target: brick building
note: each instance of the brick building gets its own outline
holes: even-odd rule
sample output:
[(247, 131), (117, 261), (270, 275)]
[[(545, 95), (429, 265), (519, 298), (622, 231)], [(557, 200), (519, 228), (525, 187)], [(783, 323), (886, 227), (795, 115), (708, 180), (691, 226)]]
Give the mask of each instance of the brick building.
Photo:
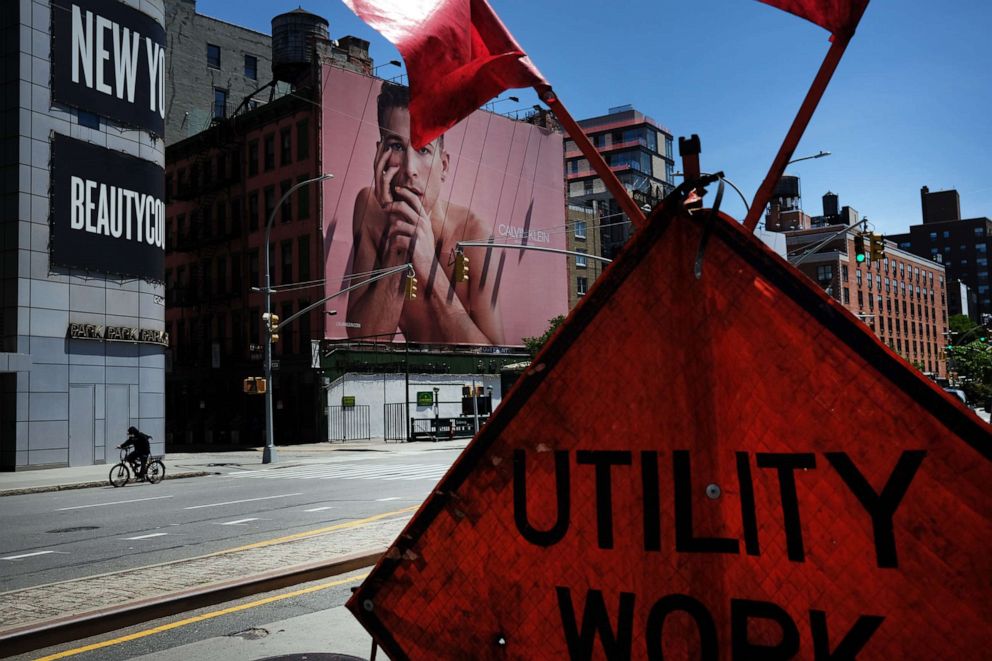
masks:
[[(168, 147), (166, 177), (168, 204), (166, 273), (167, 291), (166, 327), (172, 332), (172, 355), (167, 377), (167, 399), (170, 412), (166, 434), (172, 448), (191, 443), (262, 443), (263, 413), (260, 398), (246, 397), (241, 390), (244, 377), (263, 375), (262, 357), (264, 296), (251, 288), (264, 286), (264, 226), (282, 195), (294, 184), (318, 176), (317, 116), (301, 89), (296, 95), (282, 97), (251, 112), (220, 123), (202, 133)], [(270, 256), (273, 286), (295, 285), (273, 294), (273, 311), (284, 318), (322, 297), (322, 287), (305, 285), (321, 278), (322, 266), (319, 195), (315, 184), (299, 188), (280, 208), (271, 231)], [(280, 433), (302, 442), (315, 441), (321, 407), (313, 390), (314, 377), (310, 365), (310, 339), (321, 337), (323, 321), (309, 314), (280, 332), (281, 339), (272, 349), (280, 368), (274, 373), (276, 423)]]
[(788, 252), (794, 262), (809, 249), (833, 235), (835, 240), (830, 241), (815, 254), (805, 257), (799, 266), (801, 270), (868, 325), (885, 344), (926, 373), (939, 378), (947, 377), (946, 358), (943, 351), (947, 326), (947, 305), (945, 271), (941, 265), (900, 249), (887, 240), (884, 259), (859, 263), (855, 259), (854, 233), (842, 231), (846, 225), (834, 224), (786, 233)]

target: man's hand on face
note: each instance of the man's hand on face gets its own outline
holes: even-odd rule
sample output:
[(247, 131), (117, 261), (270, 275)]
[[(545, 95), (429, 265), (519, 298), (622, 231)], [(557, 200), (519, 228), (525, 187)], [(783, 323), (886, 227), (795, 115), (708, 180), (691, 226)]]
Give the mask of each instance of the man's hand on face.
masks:
[(398, 256), (409, 259), (418, 277), (425, 281), (429, 276), (435, 257), (435, 240), (430, 213), (424, 209), (420, 194), (409, 188), (402, 186), (394, 186), (392, 190), (394, 200), (384, 208), (388, 218), (388, 232), (387, 249), (399, 251)]
[(375, 197), (382, 208), (393, 202), (392, 189), (392, 183), (393, 179), (400, 169), (400, 165), (389, 165), (390, 150), (383, 140), (377, 144), (377, 151), (374, 163), (374, 191)]

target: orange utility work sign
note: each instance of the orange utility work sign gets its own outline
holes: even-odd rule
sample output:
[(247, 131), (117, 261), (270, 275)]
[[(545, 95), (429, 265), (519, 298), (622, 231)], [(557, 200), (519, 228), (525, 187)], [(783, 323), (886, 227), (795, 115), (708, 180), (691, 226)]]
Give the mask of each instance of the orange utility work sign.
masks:
[[(393, 659), (788, 658), (821, 659), (976, 658), (992, 649), (991, 437), (987, 425), (888, 349), (860, 322), (726, 215), (684, 214), (642, 228), (592, 289), (431, 495), (347, 605)], [(704, 243), (701, 278), (693, 271)]]

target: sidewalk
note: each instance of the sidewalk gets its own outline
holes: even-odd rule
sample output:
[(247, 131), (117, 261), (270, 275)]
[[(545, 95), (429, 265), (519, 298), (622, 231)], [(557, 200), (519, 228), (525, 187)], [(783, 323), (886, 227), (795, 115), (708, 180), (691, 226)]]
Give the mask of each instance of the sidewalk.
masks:
[[(381, 438), (370, 440), (331, 442), (276, 447), (277, 465), (286, 466), (332, 462), (346, 453), (363, 453), (404, 454), (443, 449), (463, 449), (471, 439), (460, 439), (436, 442), (384, 442)], [(17, 495), (40, 492), (108, 486), (109, 472), (115, 461), (109, 464), (10, 472), (0, 472), (0, 496)], [(236, 470), (255, 470), (270, 467), (274, 464), (262, 464), (262, 447), (228, 451), (212, 451), (192, 453), (169, 453), (165, 455), (166, 479), (188, 478), (227, 473)]]

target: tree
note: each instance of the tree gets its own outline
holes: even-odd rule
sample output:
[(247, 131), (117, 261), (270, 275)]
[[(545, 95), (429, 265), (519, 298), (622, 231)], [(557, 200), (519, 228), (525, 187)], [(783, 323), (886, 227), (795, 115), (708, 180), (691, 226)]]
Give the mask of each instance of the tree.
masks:
[(557, 329), (565, 320), (565, 315), (559, 315), (549, 320), (549, 328), (539, 337), (524, 337), (523, 342), (533, 358), (536, 355)]
[(956, 335), (958, 336), (971, 331), (978, 325), (967, 315), (961, 314), (948, 317), (948, 330), (952, 333), (952, 337)]
[(953, 367), (962, 382), (962, 386), (971, 401), (985, 402), (992, 394), (992, 347), (979, 339), (961, 346), (956, 346), (949, 350), (948, 357), (953, 360)]

